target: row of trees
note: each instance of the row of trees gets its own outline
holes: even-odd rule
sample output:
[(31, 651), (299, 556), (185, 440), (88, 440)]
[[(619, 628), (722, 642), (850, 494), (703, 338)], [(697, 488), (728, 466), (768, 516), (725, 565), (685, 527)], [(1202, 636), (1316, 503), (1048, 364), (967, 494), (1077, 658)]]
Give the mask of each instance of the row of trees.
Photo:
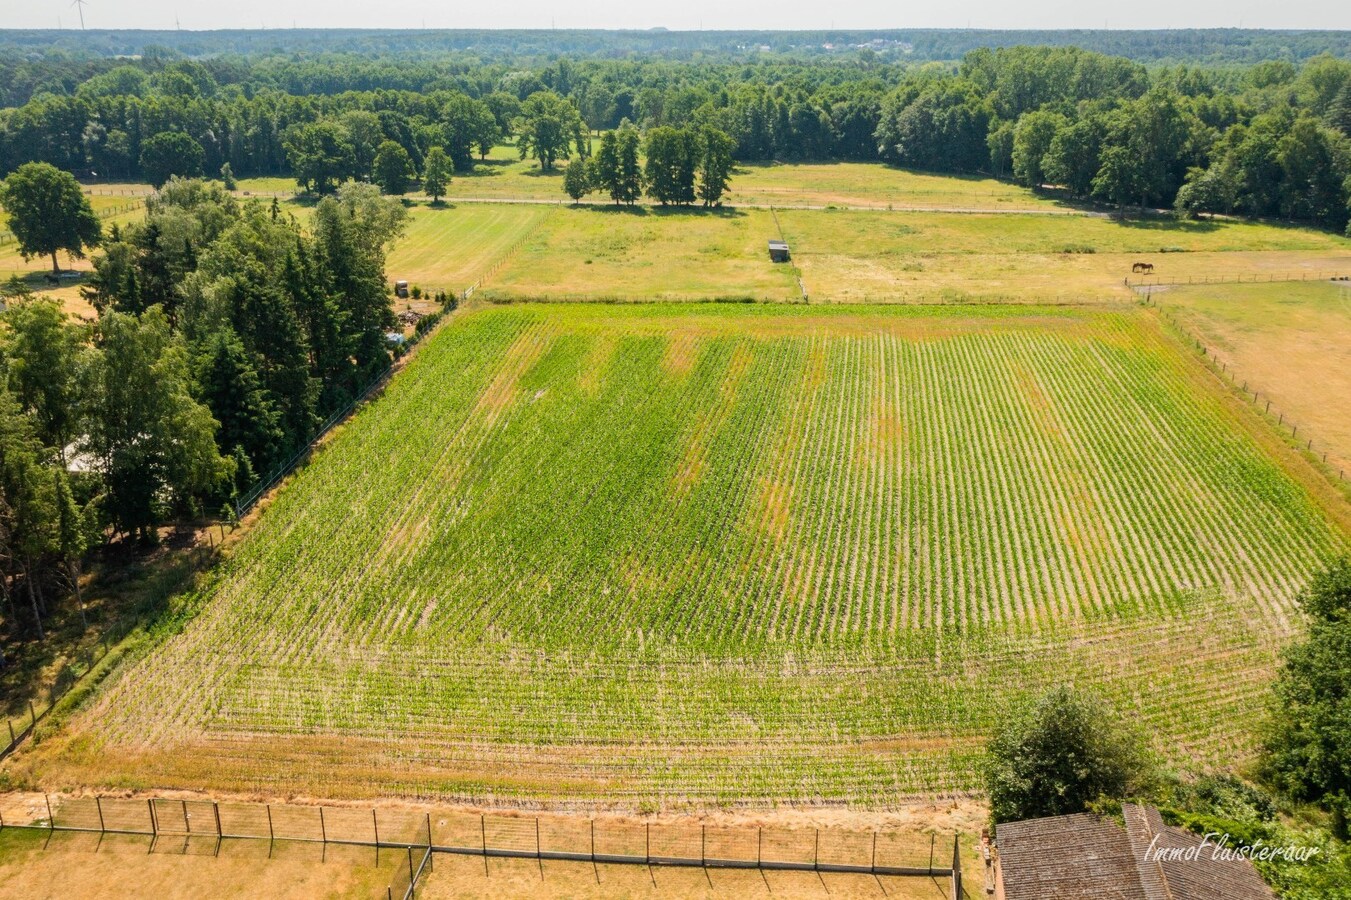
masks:
[(395, 187), (422, 172), (430, 149), (440, 146), (461, 171), (506, 137), (515, 136), (521, 152), (547, 170), (573, 155), (589, 156), (590, 132), (616, 130), (627, 119), (646, 134), (662, 127), (699, 131), (709, 127), (732, 137), (736, 159), (881, 159), (907, 166), (946, 171), (989, 172), (1119, 205), (1177, 206), (1190, 212), (1238, 212), (1278, 216), (1339, 228), (1345, 225), (1351, 172), (1351, 62), (1316, 56), (1300, 68), (1274, 60), (1244, 69), (1146, 68), (1135, 62), (1072, 48), (1015, 47), (972, 51), (955, 67), (770, 60), (748, 65), (559, 59), (543, 66), (460, 65), (447, 83), (428, 90), (372, 90), (300, 95), (279, 91), (264, 62), (236, 61), (222, 86), (202, 64), (175, 62), (146, 73), (135, 64), (99, 73), (64, 94), (39, 94), (21, 107), (0, 111), (0, 173), (32, 159), (70, 170), (161, 181), (172, 175), (214, 173), (227, 163), (237, 175), (293, 174), (311, 189), (323, 193), (345, 180), (378, 177)]
[[(728, 189), (732, 172), (734, 143), (731, 137), (711, 127), (678, 129), (668, 126), (660, 126), (650, 130), (644, 139), (632, 124), (625, 122), (620, 128), (604, 133), (596, 156), (571, 162), (564, 173), (563, 190), (576, 201), (595, 191), (602, 191), (616, 204), (635, 204), (645, 192), (662, 205), (688, 206), (699, 200), (706, 207), (719, 206)], [(640, 164), (640, 147), (645, 158)]]
[(92, 215), (72, 176), (46, 164), (31, 162), (9, 177), (1, 196), (22, 253), (31, 256), (101, 247), (86, 294), (100, 314), (94, 323), (70, 319), (56, 302), (31, 296), (19, 280), (9, 282), (0, 329), (0, 577), (11, 606), (22, 595), (39, 630), (52, 590), (77, 584), (78, 561), (87, 548), (117, 534), (154, 541), (158, 524), (173, 517), (223, 507), (307, 441), (323, 418), (344, 406), (391, 361), (385, 333), (396, 324), (384, 272), (386, 251), (401, 229), (406, 210), (368, 184), (347, 183), (317, 205), (305, 230), (275, 204), (240, 203), (216, 184), (172, 178), (148, 203), (144, 222), (118, 229), (61, 234), (43, 226), (74, 211), (81, 222)]

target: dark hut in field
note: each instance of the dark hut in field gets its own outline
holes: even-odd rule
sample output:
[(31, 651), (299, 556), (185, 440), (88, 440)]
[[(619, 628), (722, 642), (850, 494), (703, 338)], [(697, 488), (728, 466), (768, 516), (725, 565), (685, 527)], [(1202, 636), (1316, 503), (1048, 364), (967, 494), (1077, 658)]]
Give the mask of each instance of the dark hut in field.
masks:
[(787, 241), (772, 239), (767, 242), (771, 261), (776, 263), (787, 262), (790, 260), (790, 253)]

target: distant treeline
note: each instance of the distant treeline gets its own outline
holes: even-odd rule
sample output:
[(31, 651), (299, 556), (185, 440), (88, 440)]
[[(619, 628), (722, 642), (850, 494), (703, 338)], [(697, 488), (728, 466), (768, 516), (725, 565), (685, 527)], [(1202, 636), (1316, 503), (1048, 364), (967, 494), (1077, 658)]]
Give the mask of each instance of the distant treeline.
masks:
[(57, 54), (75, 57), (129, 57), (143, 54), (148, 47), (193, 57), (232, 55), (357, 54), (365, 56), (466, 54), (487, 61), (514, 62), (551, 59), (561, 55), (596, 58), (739, 59), (775, 54), (816, 58), (849, 55), (862, 49), (919, 62), (955, 61), (976, 48), (1033, 45), (1056, 47), (1073, 46), (1149, 62), (1250, 63), (1274, 58), (1297, 62), (1324, 53), (1350, 55), (1346, 32), (1315, 30), (1201, 29), (1161, 30), (986, 30), (975, 29), (670, 31), (663, 29), (637, 30), (534, 29), (530, 30), (403, 30), (283, 28), (262, 30), (183, 31), (179, 30), (20, 30), (0, 32), (0, 55)]
[(379, 148), (392, 141), (407, 155), (410, 177), (421, 172), (429, 149), (442, 146), (460, 171), (501, 139), (571, 126), (553, 97), (566, 100), (590, 131), (609, 131), (628, 121), (644, 131), (666, 125), (718, 130), (733, 138), (737, 160), (878, 160), (938, 171), (987, 172), (1118, 205), (1173, 206), (1192, 212), (1240, 212), (1345, 228), (1351, 164), (1351, 61), (1320, 55), (1301, 64), (1272, 59), (1244, 68), (1156, 67), (1074, 48), (1017, 47), (970, 51), (958, 65), (888, 63), (864, 54), (842, 61), (765, 60), (743, 63), (560, 59), (538, 66), (348, 56), (191, 60), (152, 55), (89, 74), (89, 62), (68, 61), (55, 86), (0, 114), (0, 175), (32, 159), (98, 178), (163, 180), (170, 175), (217, 175), (227, 163), (233, 176), (292, 175), (322, 193), (346, 178), (369, 178)]

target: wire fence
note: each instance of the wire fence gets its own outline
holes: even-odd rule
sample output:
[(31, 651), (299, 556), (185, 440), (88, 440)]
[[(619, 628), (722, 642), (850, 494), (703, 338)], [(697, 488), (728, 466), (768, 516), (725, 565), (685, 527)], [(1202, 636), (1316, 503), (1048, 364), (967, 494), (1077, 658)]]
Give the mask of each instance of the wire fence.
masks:
[(1143, 276), (1138, 279), (1124, 278), (1125, 286), (1137, 290), (1158, 287), (1216, 284), (1243, 284), (1312, 281), (1351, 281), (1351, 275), (1335, 272), (1312, 271), (1304, 270), (1299, 272), (1269, 273), (1241, 273), (1229, 276), (1196, 275), (1171, 279), (1166, 279), (1161, 276)]
[(27, 822), (0, 822), (0, 827), (144, 836), (153, 840), (203, 838), (210, 841), (241, 840), (314, 843), (374, 848), (399, 852), (385, 900), (416, 898), (418, 882), (434, 867), (434, 854), (482, 857), (485, 869), (493, 858), (628, 865), (802, 871), (949, 880), (954, 898), (962, 896), (960, 834), (951, 837), (889, 829), (859, 830), (836, 828), (604, 820), (562, 815), (545, 816), (511, 813), (311, 806), (154, 797), (142, 798), (71, 797), (43, 795), (42, 809)]
[(1314, 438), (1306, 432), (1302, 438), (1300, 426), (1279, 407), (1273, 408), (1273, 399), (1245, 380), (1241, 380), (1237, 372), (1228, 368), (1228, 363), (1220, 358), (1206, 343), (1189, 330), (1177, 316), (1158, 303), (1146, 287), (1142, 290), (1139, 286), (1135, 289), (1141, 293), (1143, 303), (1155, 308), (1162, 319), (1198, 351), (1208, 369), (1255, 407), (1260, 415), (1264, 417), (1282, 433), (1289, 428), (1291, 443), (1314, 462), (1322, 465), (1327, 477), (1332, 478), (1334, 471), (1337, 485), (1346, 486), (1347, 476), (1345, 466), (1329, 464), (1329, 450), (1324, 447), (1314, 448)]

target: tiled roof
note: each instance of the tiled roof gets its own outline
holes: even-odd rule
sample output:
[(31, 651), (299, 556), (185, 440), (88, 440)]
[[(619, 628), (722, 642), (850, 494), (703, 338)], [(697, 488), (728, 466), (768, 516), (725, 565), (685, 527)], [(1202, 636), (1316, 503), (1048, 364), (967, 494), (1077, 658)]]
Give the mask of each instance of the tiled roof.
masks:
[(1086, 813), (1008, 823), (998, 828), (999, 859), (1006, 900), (1091, 900), (1271, 900), (1274, 896), (1250, 864), (1244, 860), (1216, 858), (1208, 847), (1178, 860), (1156, 854), (1160, 848), (1198, 848), (1204, 839), (1182, 829), (1166, 826), (1156, 809), (1124, 803), (1125, 828), (1110, 819)]

